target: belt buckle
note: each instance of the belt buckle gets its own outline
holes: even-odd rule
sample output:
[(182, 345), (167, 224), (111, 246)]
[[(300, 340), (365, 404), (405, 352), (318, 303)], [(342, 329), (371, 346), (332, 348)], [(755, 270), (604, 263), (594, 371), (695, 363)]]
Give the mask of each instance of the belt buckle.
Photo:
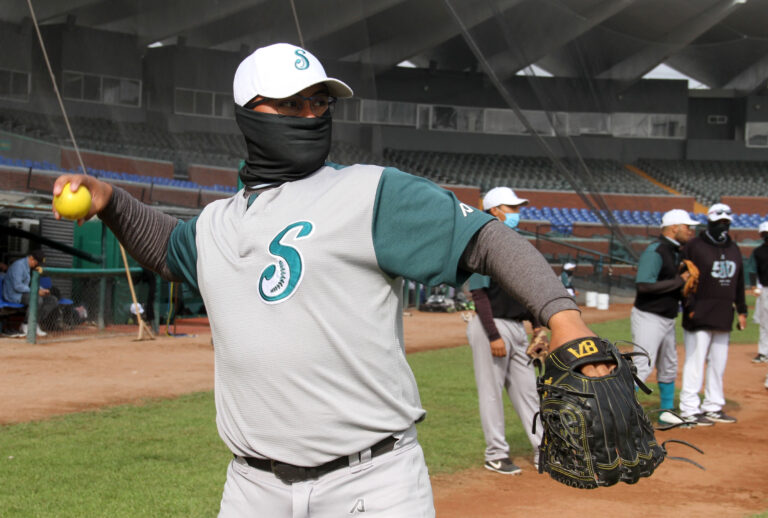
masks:
[(303, 481), (309, 478), (305, 467), (296, 466), (272, 460), (270, 462), (270, 467), (273, 473), (278, 479), (287, 484), (291, 484)]

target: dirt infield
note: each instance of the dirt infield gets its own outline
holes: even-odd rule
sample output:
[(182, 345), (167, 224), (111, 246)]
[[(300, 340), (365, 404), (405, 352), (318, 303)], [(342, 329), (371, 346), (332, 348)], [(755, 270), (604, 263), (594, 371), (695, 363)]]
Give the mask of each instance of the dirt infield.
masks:
[[(659, 432), (661, 440), (673, 437), (692, 441), (706, 452), (703, 457), (681, 446), (671, 445), (671, 454), (688, 455), (707, 466), (705, 473), (683, 462), (666, 461), (654, 476), (632, 486), (622, 485), (590, 491), (570, 489), (534, 472), (529, 458), (514, 459), (525, 470), (520, 477), (501, 476), (478, 467), (452, 475), (432, 477), (439, 517), (504, 517), (531, 514), (539, 517), (584, 515), (656, 516), (672, 512), (682, 516), (744, 516), (768, 509), (768, 462), (768, 442), (763, 440), (768, 417), (768, 391), (762, 386), (767, 367), (750, 363), (756, 347), (736, 345), (731, 348), (726, 375), (726, 395), (733, 403), (725, 409), (740, 419), (736, 425), (720, 424), (710, 428)], [(20, 422), (110, 405), (137, 402), (144, 398), (167, 397), (213, 388), (213, 356), (208, 327), (192, 321), (176, 330), (189, 335), (137, 342), (128, 336), (29, 345), (22, 340), (0, 339), (0, 377), (3, 395), (0, 399), (0, 423)], [(459, 314), (437, 314), (414, 312), (403, 317), (408, 352), (465, 345), (465, 324)], [(613, 304), (608, 311), (585, 309), (583, 314), (587, 323), (628, 316), (630, 305)]]

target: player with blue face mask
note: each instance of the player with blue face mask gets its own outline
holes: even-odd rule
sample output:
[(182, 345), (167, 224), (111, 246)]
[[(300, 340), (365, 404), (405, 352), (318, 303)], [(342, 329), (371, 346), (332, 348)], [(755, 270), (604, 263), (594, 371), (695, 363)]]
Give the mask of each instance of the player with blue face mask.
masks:
[(488, 191), (483, 199), (483, 209), (488, 213), (502, 222), (507, 226), (514, 229), (518, 227), (520, 219), (520, 211), (521, 207), (528, 204), (529, 200), (518, 197), (510, 187), (497, 187)]
[[(523, 321), (530, 321), (535, 330), (541, 325), (524, 305), (505, 292), (497, 282), (487, 276), (476, 274), (469, 278), (469, 289), (476, 306), (477, 317), (468, 322), (467, 337), (473, 352), (473, 364), (478, 391), (479, 411), (486, 444), (484, 468), (501, 474), (514, 475), (523, 471), (509, 459), (509, 446), (506, 440), (503, 395), (505, 390), (523, 424), (535, 453), (541, 441), (541, 426), (535, 434), (530, 426), (538, 409), (538, 396), (535, 384), (535, 374), (526, 352), (528, 340)], [(518, 198), (512, 189), (505, 187), (498, 187), (488, 191), (483, 199), (483, 209), (506, 226), (515, 229), (520, 220), (520, 208), (528, 203), (527, 199)], [(534, 453), (534, 465), (539, 460)]]

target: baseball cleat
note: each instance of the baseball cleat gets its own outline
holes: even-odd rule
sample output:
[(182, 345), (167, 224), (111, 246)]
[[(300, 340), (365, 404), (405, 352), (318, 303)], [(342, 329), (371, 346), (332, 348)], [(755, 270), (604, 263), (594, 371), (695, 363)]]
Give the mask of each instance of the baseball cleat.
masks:
[(736, 423), (737, 419), (724, 413), (721, 409), (720, 411), (712, 411), (704, 413), (705, 418), (713, 422), (724, 423)]
[(768, 355), (758, 354), (752, 359), (752, 363), (768, 363)]
[(685, 424), (686, 420), (678, 416), (670, 411), (664, 411), (659, 414), (658, 420), (659, 424), (664, 425), (676, 425)]
[(703, 426), (711, 426), (715, 424), (712, 420), (709, 419), (702, 413), (691, 416), (687, 416), (683, 417), (687, 424), (686, 426), (694, 427)]
[(508, 459), (495, 459), (497, 460), (485, 461), (484, 467), (489, 470), (494, 471), (501, 474), (510, 475), (517, 475), (522, 472), (521, 468), (516, 465)]

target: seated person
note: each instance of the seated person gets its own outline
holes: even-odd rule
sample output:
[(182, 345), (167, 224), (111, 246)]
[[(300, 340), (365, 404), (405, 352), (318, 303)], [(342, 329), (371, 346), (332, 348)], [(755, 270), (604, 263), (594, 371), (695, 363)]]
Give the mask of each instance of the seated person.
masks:
[[(32, 251), (26, 256), (15, 261), (10, 265), (4, 278), (2, 296), (5, 301), (27, 305), (27, 314), (24, 320), (28, 319), (30, 296), (30, 284), (31, 278), (30, 271), (39, 266), (46, 260), (42, 250), (38, 249)], [(57, 306), (58, 302), (57, 298), (51, 295), (49, 289), (42, 288), (38, 289), (38, 321), (43, 321)], [(37, 334), (44, 337), (46, 333), (37, 325)], [(27, 324), (22, 324), (21, 333), (27, 335)]]

